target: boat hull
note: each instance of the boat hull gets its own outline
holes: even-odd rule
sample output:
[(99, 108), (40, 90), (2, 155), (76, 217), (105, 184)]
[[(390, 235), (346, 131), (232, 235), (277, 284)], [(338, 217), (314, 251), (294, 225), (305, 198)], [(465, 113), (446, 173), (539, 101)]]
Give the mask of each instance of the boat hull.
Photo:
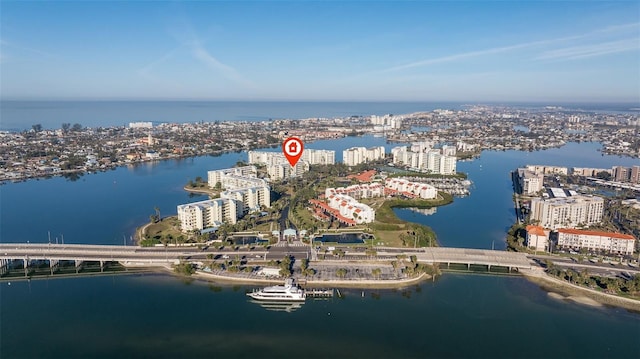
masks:
[(307, 299), (304, 296), (300, 297), (283, 297), (265, 296), (260, 293), (255, 292), (257, 293), (247, 293), (247, 297), (248, 296), (255, 300), (265, 302), (303, 302)]

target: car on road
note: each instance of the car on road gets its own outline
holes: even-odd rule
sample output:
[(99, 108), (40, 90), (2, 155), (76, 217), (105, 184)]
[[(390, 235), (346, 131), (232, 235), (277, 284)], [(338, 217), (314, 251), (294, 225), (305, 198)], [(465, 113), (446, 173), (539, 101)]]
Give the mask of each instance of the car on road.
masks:
[(226, 254), (221, 257), (224, 259), (229, 259), (230, 258), (228, 254), (227, 256)]

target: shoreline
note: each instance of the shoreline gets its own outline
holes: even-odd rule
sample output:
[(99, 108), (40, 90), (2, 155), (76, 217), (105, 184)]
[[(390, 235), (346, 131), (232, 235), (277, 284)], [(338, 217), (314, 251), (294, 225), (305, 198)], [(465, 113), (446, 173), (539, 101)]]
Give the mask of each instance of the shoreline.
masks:
[(592, 289), (583, 287), (551, 277), (546, 274), (527, 273), (523, 271), (522, 274), (526, 280), (537, 285), (543, 290), (547, 292), (549, 296), (556, 299), (567, 300), (577, 303), (594, 307), (599, 307), (606, 306), (622, 308), (631, 311), (640, 312), (640, 300), (637, 300), (609, 294), (596, 291)]
[[(352, 281), (348, 280), (307, 280), (305, 286), (318, 287), (351, 288), (358, 289), (366, 288), (379, 289), (387, 289), (402, 288), (411, 285), (417, 284), (433, 278), (430, 274), (423, 273), (415, 278), (390, 280), (361, 279)], [(186, 276), (175, 273), (172, 267), (164, 266), (160, 267), (152, 267), (162, 272), (178, 277), (185, 278), (192, 278), (209, 282), (219, 282), (243, 284), (260, 284), (265, 285), (282, 284), (285, 278), (270, 279), (268, 278), (246, 278), (222, 275), (198, 270), (192, 276)], [(294, 278), (300, 280), (305, 278)]]

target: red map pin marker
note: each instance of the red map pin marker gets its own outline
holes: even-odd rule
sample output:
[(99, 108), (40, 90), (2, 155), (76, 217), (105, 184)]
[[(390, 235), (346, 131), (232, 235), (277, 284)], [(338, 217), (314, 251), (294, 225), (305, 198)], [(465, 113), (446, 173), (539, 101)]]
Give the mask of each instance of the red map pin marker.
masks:
[(292, 167), (296, 165), (302, 155), (304, 148), (303, 141), (296, 137), (290, 137), (285, 139), (282, 145), (283, 154), (287, 159)]

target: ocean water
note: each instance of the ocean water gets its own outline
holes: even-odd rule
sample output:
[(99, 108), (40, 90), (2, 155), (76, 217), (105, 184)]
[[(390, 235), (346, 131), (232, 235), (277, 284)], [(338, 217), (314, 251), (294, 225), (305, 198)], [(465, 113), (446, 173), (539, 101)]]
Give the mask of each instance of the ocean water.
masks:
[[(85, 127), (126, 126), (129, 122), (176, 123), (210, 122), (219, 121), (259, 121), (273, 119), (297, 119), (315, 117), (334, 118), (338, 117), (412, 113), (437, 109), (449, 109), (456, 110), (475, 103), (445, 102), (323, 102), (243, 101), (75, 101), (17, 101), (1, 100), (0, 105), (0, 131), (18, 131), (30, 129), (32, 125), (40, 124), (46, 129), (56, 129), (61, 127), (62, 123), (78, 123)], [(626, 103), (587, 104), (581, 103), (558, 104), (554, 103), (481, 103), (487, 105), (509, 106), (534, 109), (538, 109), (551, 105), (579, 111), (597, 111), (602, 112), (636, 114), (640, 113), (640, 104)]]
[(272, 119), (297, 119), (315, 117), (335, 118), (339, 117), (394, 114), (402, 114), (432, 110), (438, 108), (460, 108), (461, 103), (395, 102), (287, 102), (205, 101), (1, 101), (0, 106), (0, 130), (19, 130), (30, 129), (33, 124), (40, 124), (46, 129), (56, 129), (61, 127), (62, 123), (78, 123), (86, 127), (126, 126), (130, 122), (146, 121), (156, 123), (184, 123), (226, 121), (260, 121)]
[[(189, 281), (168, 275), (110, 275), (99, 277), (0, 282), (0, 358), (175, 357), (268, 358), (301, 356), (315, 358), (425, 358), (429, 357), (526, 358), (632, 358), (640, 354), (640, 314), (614, 308), (592, 308), (550, 298), (545, 291), (519, 277), (446, 274), (435, 281), (396, 290), (341, 290), (342, 297), (321, 301), (310, 301), (291, 313), (269, 311), (247, 300), (245, 292), (253, 286), (215, 284)], [(142, 164), (84, 176), (74, 182), (60, 177), (0, 185), (0, 242), (46, 242), (50, 239), (72, 243), (125, 244), (136, 227), (148, 221), (157, 205), (163, 215), (176, 214), (176, 205), (205, 198), (189, 195), (181, 189), (185, 183), (209, 170), (229, 167), (239, 160), (246, 160), (246, 154), (233, 153), (215, 157), (209, 156)], [(514, 221), (509, 170), (529, 163), (592, 167), (637, 164), (637, 160), (599, 154), (597, 143), (580, 143), (538, 152), (484, 152), (479, 160), (458, 164), (475, 184), (470, 197), (459, 198), (430, 217), (404, 210), (396, 210), (403, 219), (431, 225), (444, 246), (503, 249), (505, 230)], [(355, 145), (389, 145), (381, 138), (367, 136), (314, 142), (307, 147), (340, 151)]]

